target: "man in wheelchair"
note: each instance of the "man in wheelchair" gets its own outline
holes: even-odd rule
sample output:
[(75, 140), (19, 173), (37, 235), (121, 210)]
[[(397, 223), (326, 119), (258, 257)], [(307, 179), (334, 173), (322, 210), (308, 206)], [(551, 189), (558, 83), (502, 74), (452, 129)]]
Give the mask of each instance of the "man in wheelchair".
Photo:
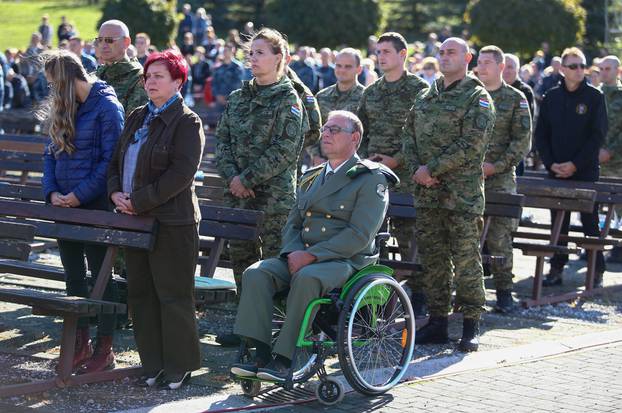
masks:
[[(322, 165), (308, 170), (301, 178), (298, 186), (297, 203), (290, 212), (283, 234), (282, 248), (279, 256), (254, 263), (243, 273), (242, 292), (233, 332), (257, 350), (251, 363), (232, 364), (231, 371), (235, 376), (252, 377), (280, 382), (285, 381), (292, 361), (297, 339), (306, 308), (310, 302), (341, 286), (358, 270), (375, 262), (378, 258), (374, 238), (382, 223), (388, 207), (389, 197), (388, 185), (400, 182), (391, 170), (378, 163), (361, 159), (356, 155), (363, 133), (363, 127), (356, 115), (346, 111), (332, 111), (322, 129), (321, 148), (328, 161)], [(286, 305), (286, 317), (273, 348), (271, 344), (272, 332), (273, 295), (290, 288)]]

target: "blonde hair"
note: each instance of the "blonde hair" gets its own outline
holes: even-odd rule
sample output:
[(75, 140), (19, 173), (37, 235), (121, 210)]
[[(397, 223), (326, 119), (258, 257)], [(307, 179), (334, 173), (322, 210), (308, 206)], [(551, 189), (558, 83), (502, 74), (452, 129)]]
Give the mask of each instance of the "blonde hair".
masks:
[(280, 77), (284, 72), (286, 59), (289, 53), (289, 45), (285, 36), (275, 29), (267, 28), (262, 28), (252, 35), (249, 40), (244, 46), (247, 52), (248, 52), (253, 41), (261, 39), (267, 42), (271, 47), (271, 51), (275, 54), (281, 54), (282, 58), (277, 67), (277, 73)]
[(575, 47), (571, 47), (565, 49), (562, 54), (561, 59), (562, 64), (564, 64), (566, 60), (567, 57), (572, 56), (580, 58), (585, 65), (586, 61), (586, 58), (584, 54), (579, 48)]
[(78, 57), (74, 54), (66, 50), (56, 50), (42, 53), (41, 56), (45, 74), (50, 84), (50, 93), (44, 102), (39, 108), (36, 113), (37, 118), (46, 123), (52, 142), (52, 148), (55, 155), (65, 152), (71, 155), (75, 150), (74, 142), (75, 134), (75, 118), (79, 104), (76, 94), (75, 80), (87, 81), (91, 78), (87, 73)]

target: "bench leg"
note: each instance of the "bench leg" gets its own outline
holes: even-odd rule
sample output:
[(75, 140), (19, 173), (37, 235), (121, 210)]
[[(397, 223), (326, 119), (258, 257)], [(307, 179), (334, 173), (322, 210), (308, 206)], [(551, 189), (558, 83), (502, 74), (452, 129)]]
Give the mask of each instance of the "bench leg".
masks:
[(586, 282), (585, 286), (587, 291), (592, 290), (593, 288), (594, 281), (596, 269), (596, 262), (597, 250), (591, 249), (586, 248), (588, 261), (587, 263), (587, 267)]
[(73, 357), (75, 350), (75, 344), (76, 338), (78, 317), (75, 315), (67, 315), (64, 317), (62, 334), (60, 346), (60, 354), (58, 366), (58, 383), (61, 387), (67, 379), (71, 376), (72, 371)]
[(544, 256), (538, 256), (536, 260), (536, 266), (535, 270), (533, 286), (532, 295), (532, 299), (536, 301), (540, 300), (541, 296), (542, 288), (542, 280), (544, 268)]
[(216, 238), (213, 247), (210, 251), (209, 257), (207, 263), (201, 265), (200, 272), (201, 276), (206, 277), (213, 278), (214, 274), (216, 268), (221, 254), (224, 247), (224, 239), (220, 238)]
[(107, 250), (103, 261), (94, 287), (91, 293), (90, 298), (101, 300), (103, 296), (105, 289), (110, 278), (112, 273), (112, 268), (114, 264), (116, 258), (118, 247), (114, 246), (109, 246)]

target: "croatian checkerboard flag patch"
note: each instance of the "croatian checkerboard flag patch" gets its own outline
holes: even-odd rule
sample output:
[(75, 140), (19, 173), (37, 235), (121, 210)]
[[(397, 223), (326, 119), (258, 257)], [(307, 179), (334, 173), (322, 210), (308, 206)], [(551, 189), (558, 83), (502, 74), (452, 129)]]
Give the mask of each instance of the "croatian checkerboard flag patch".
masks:
[(306, 99), (305, 97), (306, 102), (311, 104), (315, 103), (315, 99), (314, 96), (310, 95), (306, 95)]
[(301, 115), (301, 111), (300, 107), (296, 104), (291, 106), (291, 112), (295, 115), (300, 117)]
[(520, 108), (525, 109), (527, 109), (529, 107), (528, 103), (526, 99), (521, 99), (520, 104)]
[(481, 97), (480, 99), (479, 97), (479, 106), (483, 107), (484, 108), (489, 108), (490, 106), (490, 102), (485, 97)]

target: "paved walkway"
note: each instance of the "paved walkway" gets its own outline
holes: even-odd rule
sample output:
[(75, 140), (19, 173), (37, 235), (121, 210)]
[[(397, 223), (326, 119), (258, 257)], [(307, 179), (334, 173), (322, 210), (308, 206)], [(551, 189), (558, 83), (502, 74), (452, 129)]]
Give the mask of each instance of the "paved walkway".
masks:
[(622, 412), (622, 343), (590, 348), (533, 361), (482, 370), (476, 370), (404, 384), (391, 390), (390, 394), (374, 398), (368, 398), (355, 393), (349, 393), (341, 404), (334, 407), (325, 407), (316, 402), (278, 409), (278, 413), (353, 412), (468, 412), (478, 413), (508, 411), (515, 412)]

